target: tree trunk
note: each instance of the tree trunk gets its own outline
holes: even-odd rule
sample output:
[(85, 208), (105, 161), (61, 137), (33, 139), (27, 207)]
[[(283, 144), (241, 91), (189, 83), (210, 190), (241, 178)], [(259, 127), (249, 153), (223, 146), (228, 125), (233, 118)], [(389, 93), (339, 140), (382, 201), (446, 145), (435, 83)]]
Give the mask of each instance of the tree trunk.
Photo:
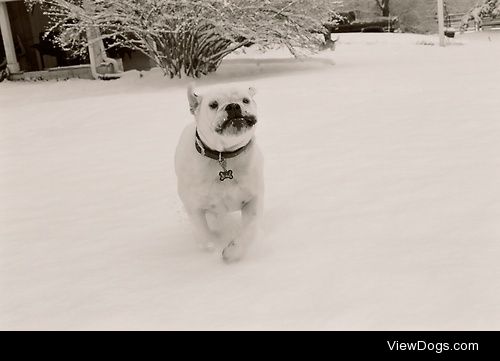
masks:
[(382, 14), (384, 17), (388, 17), (390, 14), (390, 10), (388, 4), (388, 0), (387, 1), (387, 6), (384, 6), (383, 11), (382, 9)]
[(377, 4), (377, 5), (382, 12), (382, 16), (387, 17), (390, 15), (389, 0), (375, 0)]

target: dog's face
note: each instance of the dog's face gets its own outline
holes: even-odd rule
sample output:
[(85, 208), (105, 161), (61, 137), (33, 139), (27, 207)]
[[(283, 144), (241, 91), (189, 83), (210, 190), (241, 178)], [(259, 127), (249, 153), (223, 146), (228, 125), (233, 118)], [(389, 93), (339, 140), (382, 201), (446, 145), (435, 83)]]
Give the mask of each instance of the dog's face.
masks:
[(190, 108), (196, 119), (198, 132), (206, 144), (211, 148), (218, 151), (227, 151), (245, 145), (253, 137), (257, 120), (257, 114), (256, 104), (254, 100), (255, 89), (251, 87), (244, 88), (238, 87), (229, 87), (225, 86), (212, 90), (200, 95), (196, 94), (190, 87), (188, 90), (188, 97)]

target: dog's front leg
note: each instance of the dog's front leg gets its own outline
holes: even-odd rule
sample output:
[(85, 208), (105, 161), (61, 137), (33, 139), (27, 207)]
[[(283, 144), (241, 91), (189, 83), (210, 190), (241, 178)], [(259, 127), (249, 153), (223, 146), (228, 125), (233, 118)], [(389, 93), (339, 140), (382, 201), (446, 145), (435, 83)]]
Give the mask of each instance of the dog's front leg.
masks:
[(197, 243), (201, 249), (210, 251), (214, 249), (214, 244), (216, 239), (216, 235), (209, 227), (206, 216), (206, 212), (202, 210), (195, 210), (189, 212), (189, 216), (194, 226), (196, 233), (196, 239)]
[(242, 230), (239, 239), (231, 241), (223, 250), (222, 255), (224, 261), (231, 262), (240, 259), (248, 247), (258, 234), (260, 221), (262, 213), (263, 207), (262, 201), (260, 197), (256, 197), (245, 204), (241, 211), (242, 221)]

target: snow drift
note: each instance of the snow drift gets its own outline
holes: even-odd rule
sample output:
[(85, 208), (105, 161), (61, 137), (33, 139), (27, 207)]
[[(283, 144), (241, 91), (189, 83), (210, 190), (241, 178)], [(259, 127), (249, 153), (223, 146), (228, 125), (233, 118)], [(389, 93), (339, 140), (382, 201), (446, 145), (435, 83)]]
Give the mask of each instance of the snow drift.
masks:
[(345, 329), (498, 329), (500, 325), (500, 188), (499, 58), (500, 37), (488, 34), (460, 36), (451, 47), (438, 48), (433, 37), (389, 34), (343, 34), (335, 52), (324, 52), (309, 60), (295, 61), (276, 54), (241, 54), (224, 62), (219, 72), (199, 82), (199, 86), (229, 81), (249, 83), (257, 88), (260, 121), (256, 136), (265, 155), (266, 203), (262, 236), (242, 262), (230, 266), (221, 262), (219, 253), (198, 252), (176, 191), (173, 156), (178, 136), (190, 118), (183, 80), (166, 80), (157, 71), (128, 73), (123, 79), (111, 82), (81, 81), (0, 84), (0, 329)]

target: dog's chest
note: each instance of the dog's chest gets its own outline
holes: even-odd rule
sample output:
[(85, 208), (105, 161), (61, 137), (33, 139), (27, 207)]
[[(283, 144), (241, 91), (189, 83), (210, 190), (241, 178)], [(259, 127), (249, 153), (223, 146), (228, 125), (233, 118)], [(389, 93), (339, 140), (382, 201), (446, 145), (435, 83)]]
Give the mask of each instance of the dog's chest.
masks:
[(217, 213), (223, 213), (236, 211), (241, 209), (245, 203), (251, 200), (259, 191), (258, 173), (244, 162), (227, 161), (227, 169), (232, 170), (233, 178), (220, 179), (219, 173), (222, 169), (218, 162), (207, 158), (196, 157), (194, 162), (186, 162), (178, 165), (179, 180), (178, 185), (179, 189), (179, 193), (188, 208), (197, 209), (201, 209)]
[[(214, 177), (211, 177), (204, 182), (205, 187), (198, 189), (201, 191), (200, 198), (202, 201), (201, 207), (209, 211), (220, 213), (237, 211), (241, 209), (245, 203), (249, 201), (255, 193), (248, 175), (243, 176), (240, 172), (235, 171), (234, 178), (221, 181), (218, 176)], [(209, 188), (205, 186), (209, 184)]]
[(216, 189), (211, 191), (206, 197), (206, 201), (205, 208), (209, 211), (217, 213), (233, 212), (241, 209), (244, 205), (251, 197), (251, 193), (247, 190), (240, 187), (228, 187), (224, 189)]

